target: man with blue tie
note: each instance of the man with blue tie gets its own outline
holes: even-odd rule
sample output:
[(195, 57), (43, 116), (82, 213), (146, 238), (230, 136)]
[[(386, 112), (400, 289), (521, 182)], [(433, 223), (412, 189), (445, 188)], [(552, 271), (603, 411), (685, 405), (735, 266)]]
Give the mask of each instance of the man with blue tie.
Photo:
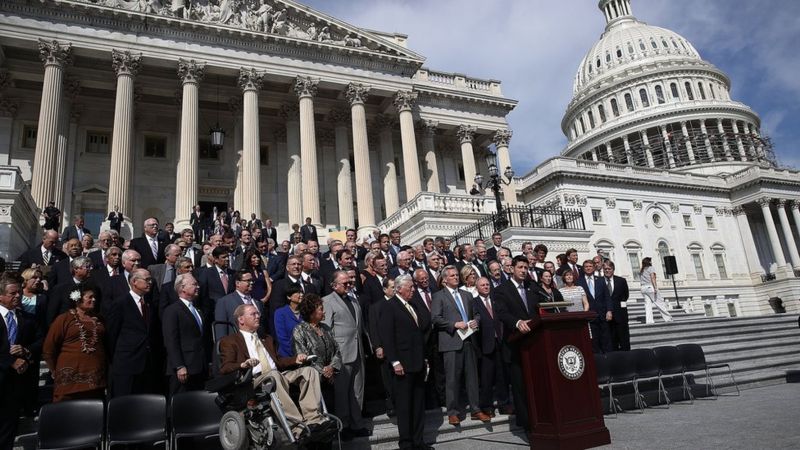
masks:
[(595, 275), (595, 266), (593, 260), (586, 260), (583, 264), (583, 276), (579, 279), (578, 283), (585, 291), (590, 307), (590, 311), (597, 313), (597, 317), (589, 322), (592, 338), (593, 353), (606, 353), (611, 351), (611, 342), (608, 322), (613, 319), (613, 306), (605, 283), (601, 277)]
[(207, 374), (206, 347), (204, 336), (204, 324), (199, 311), (194, 305), (199, 289), (198, 283), (190, 273), (177, 275), (174, 281), (174, 288), (178, 297), (179, 301), (168, 306), (164, 311), (162, 321), (163, 334), (167, 357), (166, 374), (169, 378), (169, 392), (170, 396), (187, 391), (203, 389)]
[(491, 420), (490, 416), (481, 411), (479, 404), (479, 393), (477, 359), (477, 354), (472, 335), (463, 340), (458, 331), (464, 332), (470, 329), (477, 331), (480, 316), (473, 306), (473, 296), (469, 292), (459, 289), (459, 273), (455, 266), (446, 266), (443, 271), (443, 288), (432, 296), (431, 314), (434, 330), (438, 331), (438, 342), (439, 350), (443, 355), (446, 382), (445, 397), (449, 424), (458, 426), (462, 414), (460, 396), (461, 389), (465, 386), (472, 419), (487, 422)]

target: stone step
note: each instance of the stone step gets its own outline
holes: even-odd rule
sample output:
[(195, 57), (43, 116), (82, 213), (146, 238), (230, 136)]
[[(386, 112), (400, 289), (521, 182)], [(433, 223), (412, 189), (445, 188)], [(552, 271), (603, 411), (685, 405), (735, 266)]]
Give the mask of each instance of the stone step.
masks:
[(735, 330), (735, 336), (729, 336), (730, 331), (705, 332), (701, 330), (683, 333), (667, 333), (642, 336), (633, 336), (632, 340), (635, 347), (642, 348), (664, 345), (676, 345), (682, 343), (696, 343), (704, 346), (710, 346), (720, 344), (719, 337), (725, 337), (724, 343), (744, 343), (763, 340), (776, 339), (787, 337), (800, 337), (800, 330), (795, 326), (778, 325), (768, 330), (768, 334), (759, 327), (744, 327)]
[(790, 316), (774, 316), (733, 318), (705, 318), (688, 321), (667, 323), (659, 322), (650, 325), (640, 324), (630, 325), (631, 335), (636, 335), (659, 334), (664, 332), (663, 328), (673, 331), (690, 331), (697, 330), (708, 331), (735, 328), (746, 326), (760, 326), (770, 329), (777, 325), (784, 325), (793, 324), (797, 329), (797, 318)]

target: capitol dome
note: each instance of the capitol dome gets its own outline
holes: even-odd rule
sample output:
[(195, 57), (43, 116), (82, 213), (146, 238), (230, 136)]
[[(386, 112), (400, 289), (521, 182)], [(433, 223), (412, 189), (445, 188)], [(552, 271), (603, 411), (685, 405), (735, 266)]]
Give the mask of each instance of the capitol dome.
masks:
[(760, 118), (747, 106), (730, 98), (730, 80), (722, 71), (703, 59), (689, 41), (675, 32), (639, 21), (633, 15), (630, 0), (600, 0), (598, 6), (606, 18), (606, 27), (598, 42), (594, 44), (580, 63), (574, 82), (573, 96), (562, 121), (562, 129), (569, 141), (564, 156), (625, 164), (676, 169), (723, 172), (736, 170), (735, 166), (755, 163), (774, 164), (770, 143), (760, 136)]

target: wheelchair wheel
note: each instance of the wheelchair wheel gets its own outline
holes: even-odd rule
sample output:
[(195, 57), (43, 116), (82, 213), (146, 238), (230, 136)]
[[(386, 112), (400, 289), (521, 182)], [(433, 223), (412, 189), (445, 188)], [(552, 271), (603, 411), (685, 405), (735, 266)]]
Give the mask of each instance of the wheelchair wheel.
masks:
[(249, 446), (249, 434), (245, 420), (242, 414), (236, 411), (228, 411), (223, 416), (220, 422), (219, 431), (219, 438), (222, 449), (227, 450), (247, 450)]

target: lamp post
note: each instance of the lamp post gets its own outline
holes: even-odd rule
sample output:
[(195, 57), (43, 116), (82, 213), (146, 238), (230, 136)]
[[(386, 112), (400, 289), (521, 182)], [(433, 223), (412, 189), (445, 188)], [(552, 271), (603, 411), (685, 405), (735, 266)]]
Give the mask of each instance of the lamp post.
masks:
[(488, 169), (488, 179), (484, 180), (483, 176), (479, 173), (474, 177), (474, 182), (477, 187), (472, 189), (470, 193), (473, 195), (480, 195), (481, 189), (490, 189), (494, 195), (497, 207), (497, 219), (494, 225), (498, 231), (506, 228), (509, 224), (508, 217), (504, 214), (500, 194), (503, 185), (509, 185), (513, 182), (514, 170), (509, 166), (506, 167), (504, 173), (500, 175), (496, 162), (497, 157), (495, 153), (488, 153), (486, 157), (486, 162)]

